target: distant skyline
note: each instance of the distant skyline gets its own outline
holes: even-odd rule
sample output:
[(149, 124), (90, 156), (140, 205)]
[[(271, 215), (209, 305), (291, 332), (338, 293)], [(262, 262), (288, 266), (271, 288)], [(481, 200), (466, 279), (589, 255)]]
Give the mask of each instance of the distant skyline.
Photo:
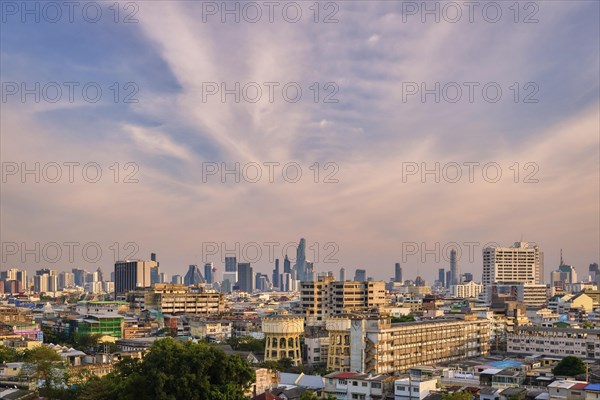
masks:
[[(544, 253), (545, 280), (560, 261), (560, 249), (582, 277), (590, 263), (600, 261), (600, 60), (598, 47), (600, 2), (594, 1), (541, 1), (533, 23), (515, 22), (510, 2), (499, 2), (505, 13), (497, 23), (478, 18), (473, 22), (426, 21), (403, 10), (403, 1), (341, 1), (333, 23), (323, 23), (324, 9), (315, 23), (309, 2), (300, 2), (304, 12), (302, 21), (221, 22), (219, 14), (206, 19), (200, 2), (138, 2), (134, 23), (114, 23), (109, 3), (101, 3), (105, 18), (95, 24), (77, 17), (73, 22), (22, 22), (19, 14), (2, 23), (0, 55), (3, 89), (0, 124), (2, 175), (0, 198), (0, 234), (3, 244), (100, 243), (102, 262), (86, 265), (79, 252), (74, 263), (64, 262), (69, 249), (63, 248), (63, 263), (20, 263), (15, 255), (6, 256), (0, 267), (70, 269), (74, 267), (111, 271), (115, 241), (121, 258), (128, 254), (147, 260), (154, 251), (164, 272), (184, 275), (189, 265), (214, 261), (221, 278), (224, 268), (221, 258), (204, 260), (202, 243), (294, 242), (306, 237), (306, 258), (313, 259), (311, 244), (320, 243), (316, 271), (338, 271), (343, 266), (349, 279), (361, 267), (377, 280), (387, 280), (394, 275), (394, 263), (401, 262), (405, 280), (419, 274), (432, 283), (439, 267), (449, 268), (449, 262), (422, 262), (412, 255), (403, 262), (402, 243), (495, 242), (508, 246), (520, 240), (537, 242)], [(255, 102), (230, 96), (207, 95), (207, 91), (240, 86), (254, 91), (257, 82), (265, 95)], [(75, 100), (69, 101), (65, 85), (60, 101), (52, 102), (53, 82), (78, 82)], [(481, 251), (478, 247), (475, 261), (459, 260), (460, 270), (481, 279)], [(283, 100), (280, 89), (289, 83), (304, 90), (299, 102)], [(245, 173), (244, 179), (222, 182), (221, 169), (232, 169), (237, 162)], [(8, 92), (37, 85), (46, 92), (41, 100)], [(495, 103), (482, 97), (482, 87), (502, 89), (502, 98)], [(443, 98), (407, 94), (415, 90), (436, 88), (444, 88)], [(101, 100), (82, 99), (82, 87), (102, 88)], [(269, 274), (274, 264), (265, 259), (252, 263), (254, 271)], [(278, 82), (278, 96), (270, 102), (264, 82)], [(467, 95), (467, 82), (477, 82), (477, 96), (471, 103)], [(20, 174), (39, 163), (41, 179)], [(464, 91), (460, 102), (448, 101), (456, 87)], [(324, 264), (323, 259), (337, 248), (335, 264)], [(268, 178), (271, 163), (278, 163), (273, 184)], [(63, 167), (59, 182), (52, 183), (57, 164)], [(443, 179), (423, 174), (438, 167)], [(70, 184), (68, 165), (79, 163)], [(257, 164), (262, 177), (253, 184)], [(452, 184), (458, 164), (462, 176)], [(470, 181), (469, 165), (478, 165)], [(483, 165), (494, 167), (483, 174)]]

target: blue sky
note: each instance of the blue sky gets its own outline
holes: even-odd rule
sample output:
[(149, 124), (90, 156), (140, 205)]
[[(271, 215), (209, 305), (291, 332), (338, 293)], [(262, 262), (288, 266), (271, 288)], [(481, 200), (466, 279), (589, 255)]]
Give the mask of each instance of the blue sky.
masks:
[[(402, 261), (402, 243), (495, 242), (508, 245), (522, 237), (539, 244), (546, 255), (546, 272), (557, 266), (560, 248), (583, 276), (588, 264), (600, 258), (599, 167), (599, 3), (595, 1), (520, 2), (517, 24), (512, 1), (492, 3), (503, 11), (497, 23), (487, 22), (478, 7), (470, 24), (465, 13), (458, 23), (406, 14), (407, 7), (421, 2), (364, 1), (332, 2), (313, 22), (313, 2), (297, 2), (303, 13), (298, 23), (289, 23), (276, 11), (273, 22), (221, 21), (219, 15), (203, 15), (208, 4), (223, 8), (223, 2), (120, 2), (119, 23), (113, 21), (112, 2), (102, 3), (104, 17), (92, 24), (76, 12), (73, 22), (21, 21), (20, 14), (3, 13), (0, 43), (2, 83), (6, 83), (95, 82), (104, 90), (101, 101), (88, 103), (78, 94), (74, 102), (22, 101), (17, 94), (2, 102), (2, 162), (96, 162), (103, 166), (104, 178), (94, 185), (77, 179), (75, 183), (22, 182), (9, 176), (2, 189), (2, 242), (58, 242), (139, 243), (139, 257), (156, 250), (167, 273), (184, 273), (187, 264), (203, 262), (202, 243), (290, 242), (305, 237), (325, 254), (324, 243), (336, 242), (338, 263), (316, 263), (320, 271), (365, 267), (378, 280), (391, 276), (394, 262)], [(212, 162), (247, 165), (252, 162), (300, 163), (304, 177), (298, 182), (222, 183), (214, 177), (203, 183), (202, 166)], [(422, 182), (418, 175), (402, 180), (403, 163), (433, 163), (498, 162), (504, 178), (492, 184), (479, 177), (472, 182)], [(207, 82), (229, 85), (257, 82), (297, 83), (304, 91), (298, 103), (286, 102), (277, 89), (272, 103), (265, 94), (258, 102), (220, 102), (218, 94), (202, 101)], [(465, 91), (457, 103), (415, 95), (403, 100), (403, 87), (412, 82), (429, 88), (454, 82)], [(445, 262), (421, 262), (413, 255), (403, 263), (409, 276), (418, 272), (431, 282)], [(109, 165), (136, 162), (139, 184), (113, 183)], [(325, 163), (336, 163), (338, 183), (314, 183), (311, 166), (318, 161), (323, 180)], [(314, 82), (324, 96), (327, 82), (337, 87), (336, 103), (312, 102)], [(502, 89), (502, 98), (494, 104), (483, 99), (480, 88), (491, 82)], [(536, 164), (538, 183), (523, 183), (526, 162)], [(126, 82), (135, 84), (137, 103), (123, 103)], [(464, 262), (464, 270), (480, 275), (480, 256)], [(2, 267), (45, 267), (9, 257)], [(478, 83), (473, 103), (466, 101), (466, 82)], [(136, 5), (138, 23), (123, 23), (122, 17)], [(86, 264), (80, 260), (53, 264), (58, 270)], [(272, 267), (266, 255), (254, 264), (264, 272)], [(115, 103), (110, 85), (119, 82), (121, 100)], [(337, 24), (321, 22), (336, 7)], [(513, 183), (513, 163), (519, 162), (519, 183)], [(97, 265), (110, 270), (111, 257), (105, 256)], [(538, 23), (522, 23), (532, 10)], [(521, 102), (532, 91), (537, 103)], [(515, 81), (519, 90), (519, 102), (513, 102)]]

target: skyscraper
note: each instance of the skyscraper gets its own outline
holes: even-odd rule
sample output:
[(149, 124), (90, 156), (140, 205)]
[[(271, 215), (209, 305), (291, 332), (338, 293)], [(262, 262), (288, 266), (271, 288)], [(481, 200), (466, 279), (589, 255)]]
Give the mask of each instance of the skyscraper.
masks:
[(77, 286), (84, 286), (85, 282), (86, 275), (86, 271), (83, 269), (72, 268), (72, 272), (74, 275), (74, 284)]
[(444, 268), (440, 268), (438, 271), (438, 281), (440, 285), (440, 286), (445, 287), (445, 270)]
[(133, 290), (137, 288), (143, 288), (150, 287), (150, 269), (156, 266), (156, 262), (152, 261), (136, 260), (125, 260), (115, 262), (115, 297), (125, 295), (127, 291)]
[(596, 282), (597, 278), (600, 274), (599, 266), (598, 263), (591, 263), (589, 266), (589, 272), (590, 278), (592, 282)]
[(342, 268), (340, 268), (340, 272), (339, 281), (344, 282), (346, 279), (345, 274), (345, 270), (342, 266)]
[(204, 277), (203, 277), (199, 267), (196, 265), (189, 265), (189, 267), (188, 271), (184, 277), (184, 285), (190, 286), (202, 283), (205, 283)]
[(225, 272), (237, 272), (237, 266), (238, 268), (237, 262), (237, 258), (235, 257), (225, 257)]
[(173, 284), (183, 284), (183, 277), (181, 275), (175, 274), (177, 275), (173, 275), (171, 282)]
[(279, 273), (280, 275), (279, 268), (279, 259), (276, 259), (275, 262), (275, 267), (273, 271), (272, 279), (274, 288), (279, 288)]
[(296, 268), (296, 279), (302, 281), (310, 281), (309, 277), (307, 273), (307, 268), (305, 252), (306, 243), (304, 238), (301, 238), (299, 244), (297, 248), (295, 270)]
[(291, 272), (291, 263), (287, 255), (285, 255), (284, 262), (284, 268), (283, 272), (286, 273), (290, 274)]
[(366, 270), (362, 269), (356, 269), (354, 279), (354, 281), (363, 282), (367, 281), (366, 274)]
[(206, 283), (210, 284), (214, 283), (213, 270), (213, 264), (211, 261), (210, 263), (206, 263), (204, 266), (204, 276)]
[(238, 263), (238, 285), (240, 290), (248, 293), (252, 293), (254, 289), (254, 279), (253, 270), (250, 263)]
[(452, 249), (450, 253), (450, 264), (451, 280), (450, 285), (456, 285), (460, 283), (459, 278), (459, 274), (457, 262), (457, 253), (455, 249)]
[(402, 282), (402, 269), (400, 263), (395, 263), (395, 272), (394, 281), (397, 282)]
[(446, 288), (450, 288), (451, 276), (451, 271), (446, 271), (446, 275), (445, 286)]
[(483, 273), (482, 280), (487, 301), (491, 300), (492, 294), (492, 285), (499, 283), (519, 283), (535, 285), (543, 283), (542, 270), (542, 253), (537, 245), (531, 245), (526, 242), (516, 242), (513, 247), (504, 248), (500, 247), (488, 247), (483, 250)]

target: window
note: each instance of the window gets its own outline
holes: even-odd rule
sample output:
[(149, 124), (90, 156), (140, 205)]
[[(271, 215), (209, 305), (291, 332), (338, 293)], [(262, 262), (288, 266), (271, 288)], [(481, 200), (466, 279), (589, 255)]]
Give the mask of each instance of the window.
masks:
[(372, 388), (379, 389), (381, 388), (381, 383), (377, 382), (372, 382), (371, 385)]
[(358, 382), (356, 381), (352, 381), (352, 385), (354, 386), (358, 386)]
[(397, 386), (397, 390), (400, 391), (405, 391), (405, 387), (401, 386)]
[(362, 382), (362, 386), (365, 387), (367, 387), (367, 382)]
[(419, 391), (417, 387), (413, 387), (415, 388), (412, 388), (413, 393), (414, 392), (418, 392)]

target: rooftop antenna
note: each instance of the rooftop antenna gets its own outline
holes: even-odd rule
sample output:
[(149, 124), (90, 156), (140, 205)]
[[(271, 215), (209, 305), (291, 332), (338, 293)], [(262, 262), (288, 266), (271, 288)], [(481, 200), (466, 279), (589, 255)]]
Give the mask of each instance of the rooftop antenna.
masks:
[(560, 264), (561, 266), (564, 265), (563, 259), (563, 255), (562, 248), (560, 250)]

